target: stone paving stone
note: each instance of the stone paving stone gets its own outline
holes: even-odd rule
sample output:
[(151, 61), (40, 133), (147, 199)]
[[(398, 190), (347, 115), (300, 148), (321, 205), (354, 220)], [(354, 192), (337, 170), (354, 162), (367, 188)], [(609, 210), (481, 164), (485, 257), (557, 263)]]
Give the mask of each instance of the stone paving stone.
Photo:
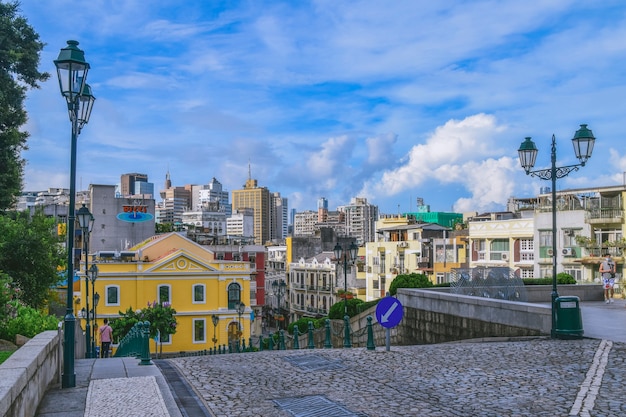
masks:
[(84, 417), (134, 416), (139, 417), (139, 411), (141, 417), (170, 417), (166, 407), (158, 385), (154, 376), (146, 377), (98, 379), (90, 382)]
[[(292, 416), (287, 412), (278, 408), (273, 400), (302, 396), (321, 395), (353, 412), (371, 417), (404, 416), (568, 416), (602, 341), (593, 339), (565, 340), (538, 338), (530, 340), (481, 343), (464, 342), (434, 345), (394, 346), (388, 351), (379, 347), (374, 352), (361, 348), (260, 352), (171, 359), (215, 416)], [(626, 412), (625, 366), (626, 343), (613, 343), (608, 356), (607, 365), (601, 377), (601, 385), (590, 415), (625, 416)], [(307, 371), (294, 364), (295, 357), (309, 355), (341, 363), (344, 368)]]

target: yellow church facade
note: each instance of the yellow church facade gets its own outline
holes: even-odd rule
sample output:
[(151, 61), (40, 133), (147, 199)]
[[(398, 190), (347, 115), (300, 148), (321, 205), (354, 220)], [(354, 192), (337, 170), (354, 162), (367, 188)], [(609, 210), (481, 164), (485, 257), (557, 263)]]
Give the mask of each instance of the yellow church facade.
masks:
[[(100, 252), (91, 256), (87, 268), (95, 264), (99, 270), (95, 282), (87, 284), (83, 276), (80, 283), (80, 292), (76, 295), (76, 311), (84, 326), (87, 292), (86, 285), (89, 285), (89, 308), (93, 319), (93, 293), (99, 299), (95, 311), (97, 327), (102, 325), (103, 319), (115, 320), (130, 307), (134, 311), (147, 307), (148, 303), (167, 302), (176, 310), (176, 334), (162, 337), (162, 352), (195, 351), (209, 349), (242, 338), (249, 340), (253, 316), (250, 307), (250, 282), (251, 268), (248, 262), (216, 260), (213, 252), (177, 233), (171, 233), (153, 237), (126, 251), (116, 252)], [(155, 352), (155, 341), (151, 340), (151, 351)]]

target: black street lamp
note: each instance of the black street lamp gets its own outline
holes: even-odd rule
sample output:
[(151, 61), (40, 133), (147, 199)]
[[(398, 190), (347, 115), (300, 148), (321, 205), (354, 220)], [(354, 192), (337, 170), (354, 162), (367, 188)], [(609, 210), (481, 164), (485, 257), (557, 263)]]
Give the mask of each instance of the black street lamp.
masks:
[(556, 338), (556, 299), (558, 298), (557, 285), (557, 243), (556, 188), (556, 179), (566, 177), (570, 172), (575, 171), (586, 164), (587, 160), (591, 157), (595, 141), (592, 131), (588, 129), (586, 124), (581, 124), (580, 129), (576, 131), (572, 141), (576, 157), (580, 160), (580, 164), (572, 165), (561, 167), (556, 167), (556, 144), (555, 135), (552, 135), (551, 150), (551, 168), (541, 170), (531, 171), (535, 164), (538, 151), (536, 146), (530, 137), (526, 137), (520, 146), (518, 152), (521, 165), (524, 169), (527, 175), (534, 176), (544, 180), (551, 180), (552, 208), (552, 289), (551, 298), (552, 320), (551, 337)]
[(218, 324), (219, 320), (219, 316), (218, 316), (215, 314), (213, 314), (211, 318), (212, 318), (212, 322), (214, 326), (214, 335), (212, 340), (214, 344), (214, 348), (215, 347), (217, 342), (216, 333), (216, 327)]
[[(99, 295), (95, 293), (95, 283), (97, 279), (98, 275), (98, 267), (93, 263), (89, 269), (89, 278), (91, 282), (92, 288), (93, 299), (94, 313), (93, 317), (94, 323), (93, 322), (94, 332), (95, 332), (95, 325), (96, 327), (95, 318), (95, 306), (97, 305), (97, 301), (99, 301)], [(87, 322), (86, 333), (89, 334), (87, 341), (90, 352), (90, 357), (96, 358), (96, 353), (95, 345), (96, 347), (95, 338), (95, 334), (91, 338), (91, 334), (89, 324), (89, 315), (87, 315)], [(89, 311), (89, 307), (87, 304), (87, 311)], [(96, 299), (96, 294), (98, 296)], [(88, 291), (87, 296), (88, 298)]]
[(94, 222), (94, 218), (88, 208), (83, 204), (81, 208), (78, 211), (76, 216), (82, 233), (83, 247), (83, 253), (85, 261), (85, 292), (86, 307), (85, 311), (86, 315), (86, 330), (85, 328), (86, 345), (85, 358), (91, 358), (91, 333), (90, 324), (89, 301), (89, 271), (88, 267), (89, 247), (89, 242), (90, 234), (92, 230)]
[[(98, 356), (96, 352), (96, 345), (97, 347), (96, 341), (97, 319), (97, 307), (99, 303), (100, 297), (99, 293), (95, 292), (95, 288), (94, 290), (93, 297), (93, 317), (92, 336), (93, 352), (93, 356), (94, 358), (98, 358)], [(95, 279), (93, 282), (95, 283)]]
[(66, 100), (69, 116), (71, 122), (70, 187), (69, 203), (67, 223), (67, 289), (66, 312), (64, 320), (64, 347), (62, 387), (67, 388), (75, 387), (76, 381), (74, 366), (75, 346), (75, 319), (72, 302), (73, 296), (74, 264), (74, 238), (75, 206), (76, 156), (77, 138), (83, 126), (88, 122), (95, 98), (91, 93), (91, 88), (86, 83), (87, 74), (90, 67), (84, 58), (84, 52), (78, 48), (78, 41), (69, 40), (65, 48), (61, 49), (58, 58), (54, 61), (57, 71), (61, 93)]
[(242, 334), (243, 334), (242, 329), (241, 321), (241, 317), (245, 311), (245, 305), (243, 302), (239, 302), (236, 307), (238, 314), (238, 338), (241, 338)]
[(278, 313), (275, 317), (275, 320), (278, 321), (277, 327), (280, 331), (280, 323), (282, 315), (281, 302), (281, 297), (285, 295), (286, 289), (286, 285), (285, 281), (281, 279), (282, 280), (274, 280), (271, 285), (273, 292), (277, 298), (277, 309)]
[(348, 301), (347, 292), (347, 275), (348, 263), (353, 264), (357, 257), (358, 252), (358, 248), (353, 241), (346, 252), (338, 242), (334, 248), (335, 259), (338, 265), (340, 265), (343, 259), (344, 283), (344, 316), (347, 316), (347, 299)]

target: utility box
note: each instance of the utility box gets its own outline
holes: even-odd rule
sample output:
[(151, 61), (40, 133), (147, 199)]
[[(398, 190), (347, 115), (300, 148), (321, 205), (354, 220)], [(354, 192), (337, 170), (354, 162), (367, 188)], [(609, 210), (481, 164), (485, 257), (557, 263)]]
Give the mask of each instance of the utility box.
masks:
[(576, 296), (564, 296), (562, 297), (557, 297), (555, 301), (556, 315), (556, 336), (559, 338), (582, 338), (584, 332), (583, 328), (582, 317), (579, 303), (580, 299)]

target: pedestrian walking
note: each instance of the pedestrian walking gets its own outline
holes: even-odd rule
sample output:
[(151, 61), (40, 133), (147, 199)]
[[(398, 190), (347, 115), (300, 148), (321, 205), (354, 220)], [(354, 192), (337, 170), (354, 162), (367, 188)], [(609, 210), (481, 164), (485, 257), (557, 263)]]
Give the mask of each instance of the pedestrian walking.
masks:
[(599, 271), (601, 274), (604, 292), (605, 303), (614, 303), (614, 290), (615, 278), (616, 266), (612, 259), (610, 254), (606, 252), (604, 261), (600, 265)]
[(99, 328), (101, 347), (101, 358), (109, 358), (109, 351), (112, 340), (112, 328), (108, 324), (108, 318), (104, 318), (104, 324)]

